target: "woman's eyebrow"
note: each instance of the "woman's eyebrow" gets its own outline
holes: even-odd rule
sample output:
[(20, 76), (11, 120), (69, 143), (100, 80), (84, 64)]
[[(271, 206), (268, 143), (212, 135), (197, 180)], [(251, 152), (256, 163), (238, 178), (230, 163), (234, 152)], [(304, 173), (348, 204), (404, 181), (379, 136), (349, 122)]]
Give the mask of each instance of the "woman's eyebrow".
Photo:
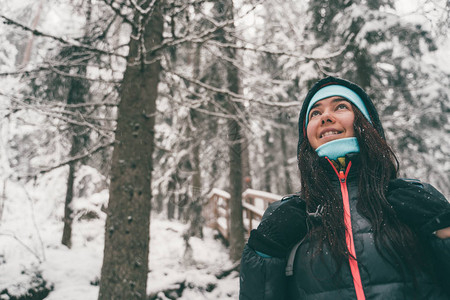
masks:
[(338, 98), (333, 99), (332, 103), (333, 102), (339, 102), (344, 101), (349, 102), (349, 100), (343, 97)]
[[(333, 103), (338, 102), (344, 101), (349, 102), (349, 100), (343, 97), (338, 97), (340, 98), (336, 98), (332, 100)], [(319, 101), (312, 105), (312, 106), (310, 110), (311, 110), (323, 104), (319, 103), (322, 101)]]
[(312, 106), (310, 110), (310, 111), (315, 108), (321, 105), (320, 101), (319, 101), (314, 104)]

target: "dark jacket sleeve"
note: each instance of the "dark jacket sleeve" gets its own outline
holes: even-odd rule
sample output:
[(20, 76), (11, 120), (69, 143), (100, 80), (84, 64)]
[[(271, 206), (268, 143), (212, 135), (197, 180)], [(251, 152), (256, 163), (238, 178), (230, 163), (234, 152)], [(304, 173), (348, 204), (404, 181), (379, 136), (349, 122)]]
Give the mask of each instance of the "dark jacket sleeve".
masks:
[(270, 257), (263, 257), (259, 255), (247, 245), (246, 245), (244, 249), (241, 261), (240, 278), (240, 289), (239, 300), (283, 300), (287, 299), (287, 279), (285, 275), (286, 259), (284, 258)]
[[(283, 300), (287, 299), (287, 280), (285, 275), (286, 259), (284, 258), (270, 257), (264, 257), (257, 253), (250, 247), (247, 244), (244, 249), (241, 261), (240, 274), (240, 287), (239, 300)], [(263, 221), (270, 216), (272, 212), (282, 204), (282, 201), (276, 201), (267, 208), (262, 218)]]
[(450, 204), (443, 194), (441, 193), (435, 188), (431, 184), (423, 183), (424, 189), (431, 195), (435, 198), (442, 203), (440, 207), (440, 213), (434, 218), (424, 226), (424, 230), (429, 230), (427, 231), (446, 228), (450, 226)]
[(431, 250), (432, 248), (433, 258), (435, 261), (438, 280), (441, 282), (441, 285), (444, 289), (450, 298), (450, 284), (449, 286), (450, 280), (450, 238), (445, 239), (441, 239), (436, 237), (433, 237), (430, 242)]
[(386, 196), (388, 201), (392, 206), (400, 220), (409, 226), (415, 231), (424, 237), (431, 236), (433, 232), (450, 226), (450, 204), (441, 193), (429, 184), (423, 183), (417, 180), (407, 179), (400, 179), (398, 178), (390, 181), (388, 191)]
[[(445, 239), (441, 239), (437, 237), (433, 236), (430, 239), (430, 244), (434, 260), (436, 265), (437, 277), (448, 296), (450, 297), (450, 238)], [(423, 182), (423, 186), (425, 190), (437, 199), (443, 203), (443, 207), (447, 207), (447, 209), (442, 209), (442, 213), (439, 214), (438, 217), (434, 218), (432, 222), (429, 222), (428, 226), (439, 228), (448, 227), (450, 223), (450, 217), (449, 210), (450, 204), (446, 198), (437, 190), (431, 185)], [(440, 222), (442, 225), (438, 226)]]

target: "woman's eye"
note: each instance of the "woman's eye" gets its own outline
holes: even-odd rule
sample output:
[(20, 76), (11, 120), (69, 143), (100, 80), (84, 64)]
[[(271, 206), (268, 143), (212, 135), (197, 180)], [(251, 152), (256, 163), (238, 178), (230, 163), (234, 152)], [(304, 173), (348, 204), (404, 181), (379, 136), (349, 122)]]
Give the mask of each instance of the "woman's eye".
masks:
[(316, 110), (317, 111), (312, 111), (310, 114), (310, 118), (312, 118), (316, 116), (320, 115), (320, 112)]
[(337, 107), (337, 109), (348, 109), (347, 105), (345, 104), (339, 104)]

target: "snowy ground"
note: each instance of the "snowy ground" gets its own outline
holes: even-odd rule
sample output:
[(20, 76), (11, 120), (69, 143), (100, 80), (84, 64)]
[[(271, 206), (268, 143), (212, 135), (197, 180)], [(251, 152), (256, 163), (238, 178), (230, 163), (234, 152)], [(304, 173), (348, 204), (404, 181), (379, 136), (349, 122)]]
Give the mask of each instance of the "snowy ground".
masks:
[[(43, 278), (46, 282), (46, 287), (53, 289), (45, 299), (54, 300), (97, 299), (99, 278), (103, 253), (103, 228), (105, 215), (100, 208), (106, 201), (109, 193), (105, 190), (99, 191), (85, 198), (81, 197), (75, 199), (76, 219), (73, 230), (73, 247), (69, 249), (61, 244), (63, 207), (65, 192), (65, 170), (56, 170), (34, 182), (24, 184), (8, 181), (4, 188), (6, 197), (2, 201), (3, 208), (0, 220), (0, 300), (9, 299), (13, 296), (25, 295), (28, 289), (41, 283)], [(182, 237), (187, 225), (174, 221), (168, 221), (157, 215), (153, 215), (151, 221), (150, 272), (148, 278), (148, 295), (156, 295), (158, 291), (184, 286), (183, 292), (177, 299), (238, 299), (238, 273), (234, 272), (219, 281), (215, 275), (232, 266), (226, 249), (219, 240), (214, 239), (215, 232), (205, 228), (205, 239), (191, 238), (189, 243), (193, 251), (185, 255), (186, 246)], [(100, 218), (88, 219), (81, 217), (89, 211), (98, 214)], [(160, 293), (158, 299), (169, 299)], [(95, 176), (90, 179), (95, 181)]]

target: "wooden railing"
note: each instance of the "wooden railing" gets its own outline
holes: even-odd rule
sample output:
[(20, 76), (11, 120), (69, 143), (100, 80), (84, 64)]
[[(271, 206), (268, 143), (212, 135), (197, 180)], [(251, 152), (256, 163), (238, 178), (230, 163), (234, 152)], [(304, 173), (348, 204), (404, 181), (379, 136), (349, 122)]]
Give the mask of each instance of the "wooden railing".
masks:
[(205, 221), (205, 225), (214, 229), (217, 229), (224, 238), (228, 240), (229, 236), (230, 221), (229, 214), (229, 204), (230, 194), (222, 190), (214, 188), (208, 196), (208, 202), (206, 206), (202, 210)]
[[(222, 190), (214, 188), (208, 196), (208, 203), (203, 209), (203, 216), (205, 219), (207, 226), (218, 230), (223, 237), (228, 240), (229, 236), (230, 222), (230, 213), (229, 204), (230, 194)], [(242, 197), (243, 214), (244, 226), (247, 233), (258, 226), (264, 212), (270, 203), (274, 202), (281, 199), (282, 196), (258, 190), (248, 189), (243, 192)]]

